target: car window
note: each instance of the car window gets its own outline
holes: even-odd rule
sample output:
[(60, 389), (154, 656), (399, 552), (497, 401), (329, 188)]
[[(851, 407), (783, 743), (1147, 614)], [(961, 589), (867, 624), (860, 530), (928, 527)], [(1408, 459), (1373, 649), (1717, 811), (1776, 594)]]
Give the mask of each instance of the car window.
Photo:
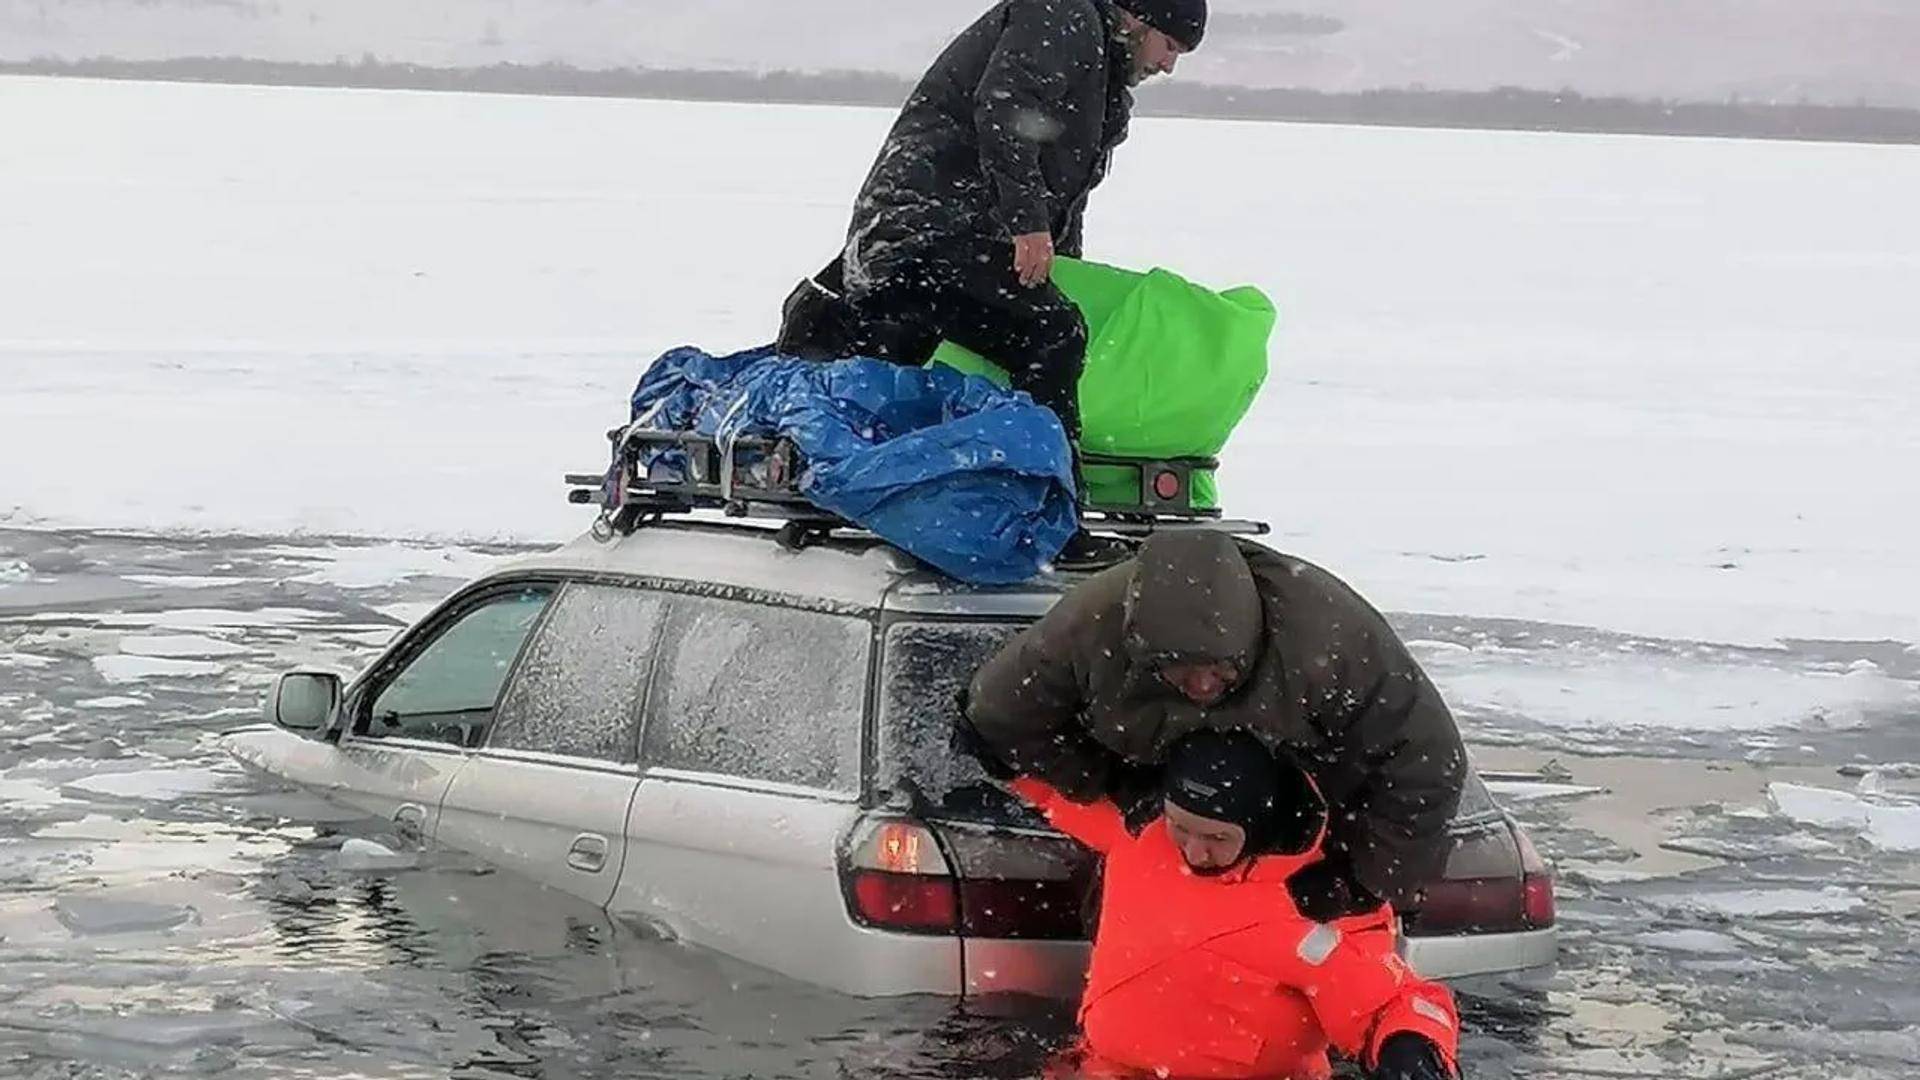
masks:
[(943, 817), (1009, 824), (1033, 824), (1038, 821), (1022, 803), (988, 780), (973, 758), (953, 752), (950, 739), (958, 716), (958, 695), (980, 665), (1021, 628), (1019, 624), (972, 622), (896, 623), (884, 635), (876, 783), (885, 791), (914, 790)]
[(540, 585), (521, 588), (489, 597), (444, 628), (379, 691), (358, 734), (369, 737), (411, 737), (475, 746), (483, 736), (501, 691), (524, 641), (552, 595), (552, 586)]
[(647, 763), (857, 794), (871, 627), (864, 619), (718, 598), (677, 597), (673, 600), (649, 703), (644, 742)]
[(664, 596), (616, 586), (569, 584), (535, 634), (498, 709), (488, 746), (588, 757), (622, 763), (637, 761), (639, 715), (666, 603)]

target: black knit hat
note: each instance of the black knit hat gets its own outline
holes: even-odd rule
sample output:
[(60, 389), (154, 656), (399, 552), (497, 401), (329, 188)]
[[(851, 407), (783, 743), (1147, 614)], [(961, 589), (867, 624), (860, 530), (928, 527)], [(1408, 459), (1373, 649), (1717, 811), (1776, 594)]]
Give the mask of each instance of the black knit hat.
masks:
[(1199, 731), (1179, 741), (1170, 752), (1164, 778), (1165, 796), (1170, 803), (1204, 818), (1241, 826), (1246, 832), (1246, 852), (1263, 851), (1273, 824), (1279, 789), (1276, 758), (1257, 737), (1242, 731), (1225, 732)]
[(1153, 28), (1171, 37), (1190, 51), (1200, 47), (1207, 19), (1207, 0), (1115, 0), (1116, 5), (1140, 18)]

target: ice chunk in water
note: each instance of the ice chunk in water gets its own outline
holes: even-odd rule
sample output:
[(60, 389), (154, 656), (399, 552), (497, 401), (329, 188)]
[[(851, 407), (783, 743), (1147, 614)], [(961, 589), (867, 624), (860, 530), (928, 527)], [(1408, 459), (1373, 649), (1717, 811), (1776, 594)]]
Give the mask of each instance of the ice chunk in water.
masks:
[(220, 674), (223, 669), (221, 665), (205, 661), (181, 660), (129, 655), (96, 656), (92, 662), (101, 677), (109, 683), (118, 684), (159, 677), (201, 677)]
[(106, 696), (81, 700), (75, 703), (77, 708), (93, 710), (98, 709), (115, 709), (136, 707), (147, 704), (145, 699), (121, 695)]
[(338, 868), (348, 871), (377, 871), (406, 869), (417, 865), (418, 856), (414, 854), (397, 852), (378, 843), (360, 838), (349, 838), (341, 844), (336, 857)]
[(1637, 936), (1634, 940), (1636, 944), (1659, 951), (1701, 956), (1739, 956), (1749, 951), (1745, 945), (1730, 936), (1707, 930), (1670, 930), (1653, 932)]
[(1819, 890), (1800, 888), (1761, 888), (1714, 892), (1695, 892), (1684, 894), (1665, 894), (1655, 899), (1681, 909), (1708, 915), (1725, 916), (1731, 918), (1771, 918), (1846, 914), (1865, 906), (1865, 901), (1858, 896), (1839, 888), (1831, 887)]
[(54, 911), (60, 922), (76, 935), (96, 935), (170, 930), (195, 920), (198, 914), (192, 906), (154, 903), (116, 898), (112, 894), (63, 895), (55, 900)]
[(250, 651), (243, 646), (206, 636), (182, 634), (169, 635), (135, 635), (121, 638), (118, 649), (124, 654), (167, 659), (209, 659), (242, 655)]
[(1868, 799), (1849, 792), (1782, 783), (1769, 784), (1769, 799), (1781, 815), (1808, 826), (1857, 832), (1870, 844), (1882, 850), (1901, 852), (1920, 851), (1920, 804), (1884, 797)]
[(1503, 802), (1525, 802), (1570, 799), (1605, 793), (1607, 788), (1573, 784), (1527, 781), (1500, 781), (1488, 780), (1486, 784), (1487, 789)]
[(1900, 852), (1920, 852), (1920, 806), (1908, 805), (1871, 805), (1865, 837), (1870, 844), (1882, 850)]
[(1677, 837), (1659, 844), (1667, 850), (1739, 861), (1766, 859), (1789, 856), (1831, 854), (1840, 849), (1833, 843), (1815, 836), (1801, 835), (1748, 839), (1735, 839), (1701, 836)]
[(1868, 818), (1866, 804), (1857, 796), (1848, 792), (1779, 782), (1768, 785), (1768, 799), (1779, 813), (1799, 823), (1819, 828), (1838, 829), (1864, 829)]
[(164, 801), (173, 801), (187, 796), (229, 790), (243, 783), (244, 779), (236, 773), (212, 768), (178, 768), (109, 773), (79, 779), (64, 785), (63, 790), (89, 795)]

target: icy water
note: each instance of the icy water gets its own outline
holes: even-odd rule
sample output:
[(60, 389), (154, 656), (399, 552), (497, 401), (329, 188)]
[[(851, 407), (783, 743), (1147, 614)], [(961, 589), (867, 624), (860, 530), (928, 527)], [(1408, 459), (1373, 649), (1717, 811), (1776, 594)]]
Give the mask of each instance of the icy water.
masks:
[[(0, 1077), (1027, 1077), (1065, 1037), (1065, 1017), (1028, 1007), (974, 1015), (937, 1000), (858, 1002), (616, 926), (604, 914), (453, 852), (408, 852), (374, 823), (236, 766), (217, 749), (218, 732), (255, 720), (258, 694), (275, 673), (300, 664), (355, 669), (398, 629), (488, 561), (484, 552), (276, 539), (159, 539), (101, 534), (0, 531)], [(1463, 714), (1481, 768), (1561, 871), (1562, 963), (1557, 976), (1522, 986), (1486, 980), (1462, 989), (1471, 1028), (1464, 1055), (1470, 1077), (1905, 1077), (1920, 1065), (1920, 823), (1912, 796), (1920, 780), (1913, 691), (1920, 659), (1898, 644), (1801, 643), (1784, 650), (1731, 650), (1527, 624), (1402, 617), (1400, 624)], [(358, 839), (402, 847), (397, 866), (366, 862)]]

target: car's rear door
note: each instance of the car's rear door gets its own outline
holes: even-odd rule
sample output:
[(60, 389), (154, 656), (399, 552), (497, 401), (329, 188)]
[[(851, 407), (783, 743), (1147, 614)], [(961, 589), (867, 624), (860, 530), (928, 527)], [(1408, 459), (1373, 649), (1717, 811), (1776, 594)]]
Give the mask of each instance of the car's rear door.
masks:
[(856, 816), (873, 626), (861, 616), (713, 596), (674, 596), (648, 705), (643, 738), (643, 774), (627, 826), (628, 852), (612, 914), (790, 975), (834, 986), (850, 929), (838, 876), (837, 846)]
[(571, 581), (561, 590), (534, 636), (503, 695), (484, 747), (474, 752), (449, 787), (441, 811), (437, 842), (467, 851), (561, 891), (604, 906), (612, 896), (625, 853), (625, 823), (638, 778), (639, 723), (666, 611), (665, 596), (619, 585)]

